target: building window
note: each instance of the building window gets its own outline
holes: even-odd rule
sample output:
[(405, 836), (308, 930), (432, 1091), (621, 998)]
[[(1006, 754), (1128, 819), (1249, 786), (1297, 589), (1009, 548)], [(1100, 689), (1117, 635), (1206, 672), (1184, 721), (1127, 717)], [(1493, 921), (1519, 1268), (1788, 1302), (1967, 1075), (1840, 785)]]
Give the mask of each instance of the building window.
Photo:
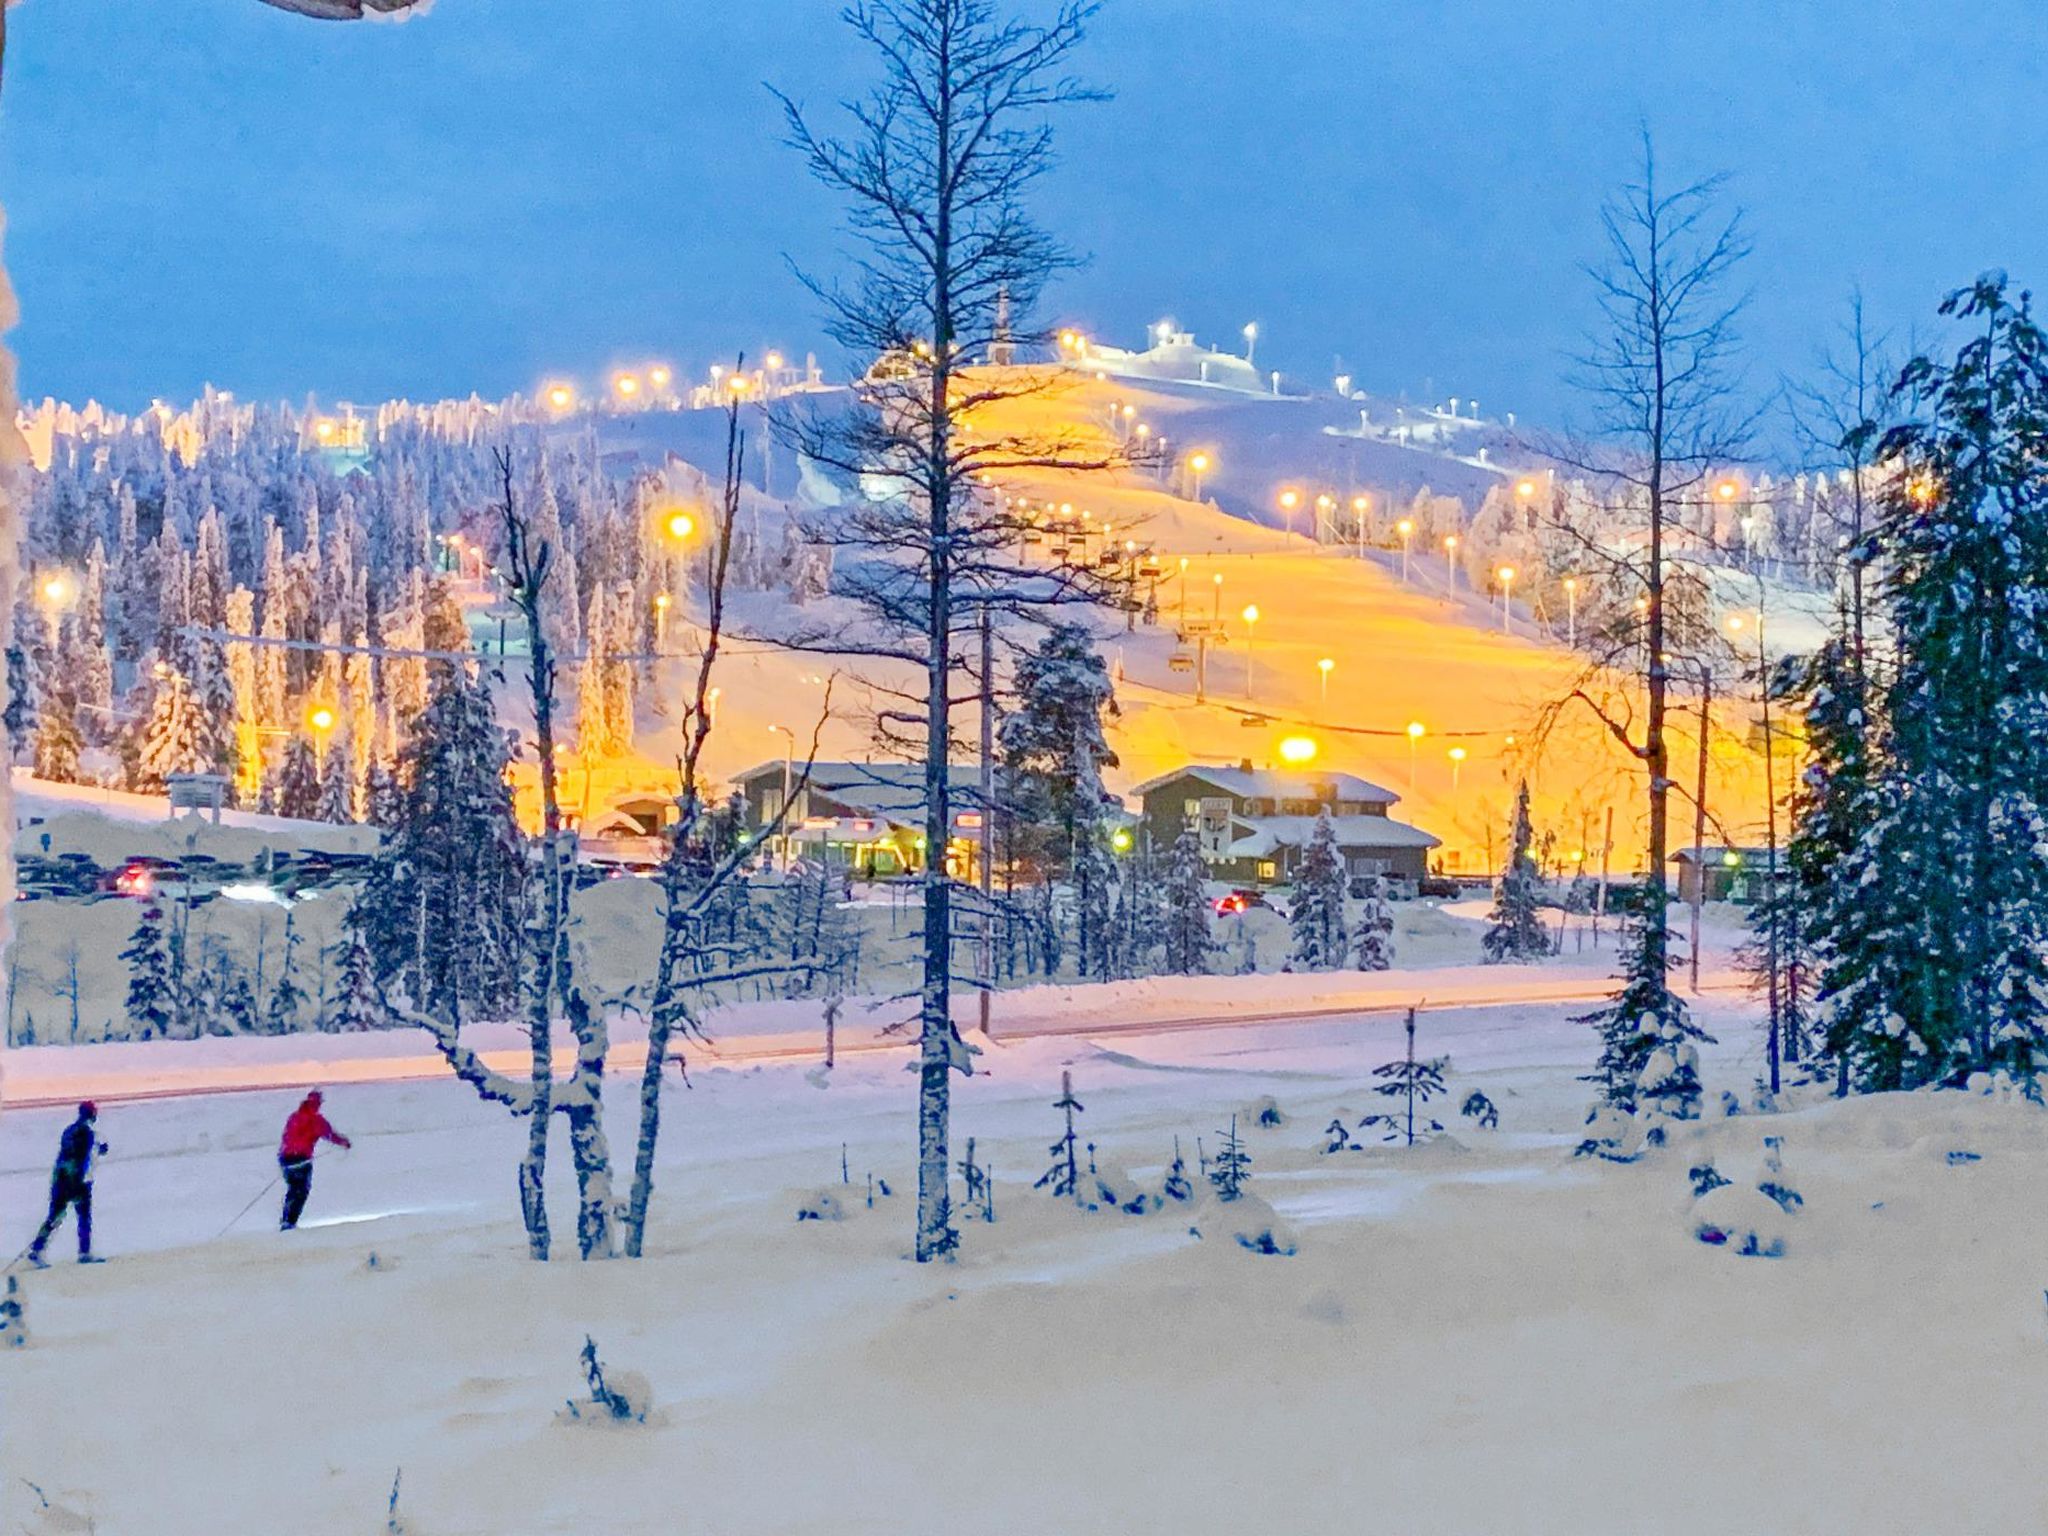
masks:
[(1260, 861), (1258, 867), (1260, 880), (1274, 880), (1277, 876), (1277, 866), (1272, 860)]

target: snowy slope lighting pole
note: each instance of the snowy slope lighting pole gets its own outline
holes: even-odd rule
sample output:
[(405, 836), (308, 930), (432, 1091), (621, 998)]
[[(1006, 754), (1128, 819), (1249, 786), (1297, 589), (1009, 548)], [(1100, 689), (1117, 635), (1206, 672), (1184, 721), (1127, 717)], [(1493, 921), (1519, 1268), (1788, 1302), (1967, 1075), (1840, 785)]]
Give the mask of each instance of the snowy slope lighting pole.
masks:
[(1245, 360), (1248, 366), (1252, 364), (1258, 331), (1257, 323), (1249, 323), (1243, 327), (1243, 334), (1246, 344)]
[(1409, 584), (1410, 578), (1410, 548), (1415, 526), (1412, 519), (1404, 518), (1397, 523), (1397, 530), (1402, 540), (1402, 580), (1404, 585)]
[(1261, 613), (1256, 604), (1245, 606), (1241, 615), (1247, 625), (1245, 694), (1248, 700), (1254, 697), (1253, 679), (1254, 657), (1255, 627)]
[(1511, 566), (1503, 565), (1498, 569), (1496, 574), (1502, 590), (1501, 617), (1502, 623), (1502, 632), (1506, 634), (1511, 632), (1511, 600), (1512, 584), (1517, 571)]

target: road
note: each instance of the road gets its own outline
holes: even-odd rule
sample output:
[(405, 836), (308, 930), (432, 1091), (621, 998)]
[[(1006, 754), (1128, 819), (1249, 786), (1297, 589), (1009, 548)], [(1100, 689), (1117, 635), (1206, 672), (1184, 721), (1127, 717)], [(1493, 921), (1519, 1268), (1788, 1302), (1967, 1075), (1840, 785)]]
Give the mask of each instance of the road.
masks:
[[(1162, 999), (1136, 992), (1143, 984), (1111, 984), (1098, 988), (1043, 988), (1000, 995), (991, 1038), (1002, 1041), (1057, 1037), (1125, 1037), (1400, 1013), (1411, 1007), (1466, 1009), (1597, 1003), (1612, 993), (1612, 979), (1589, 969), (1533, 968), (1525, 971), (1474, 966), (1358, 975), (1208, 978), (1181, 984), (1196, 995)], [(0, 1053), (0, 1106), (25, 1109), (59, 1107), (87, 1099), (118, 1103), (366, 1083), (434, 1080), (449, 1070), (421, 1031), (351, 1036), (322, 1035), (38, 1048)], [(823, 1049), (819, 1026), (744, 1028), (689, 1048), (692, 1063), (733, 1066), (819, 1059)], [(910, 1049), (908, 1036), (842, 1026), (837, 1050), (843, 1056)], [(607, 1062), (610, 1074), (638, 1073), (646, 1062), (644, 1037), (618, 1039)], [(508, 1037), (504, 1046), (479, 1052), (492, 1068), (519, 1076), (527, 1069), (528, 1050)], [(1746, 984), (1732, 968), (1718, 967), (1703, 974), (1702, 992), (1727, 994)], [(574, 1058), (567, 1050), (558, 1057), (558, 1071), (566, 1074)]]

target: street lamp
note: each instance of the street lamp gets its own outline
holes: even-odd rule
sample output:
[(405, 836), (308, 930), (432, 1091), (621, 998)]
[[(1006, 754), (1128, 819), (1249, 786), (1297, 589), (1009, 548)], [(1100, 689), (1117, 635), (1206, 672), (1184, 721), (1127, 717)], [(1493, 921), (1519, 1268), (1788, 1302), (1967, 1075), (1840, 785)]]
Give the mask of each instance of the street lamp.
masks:
[(695, 519), (686, 511), (678, 510), (673, 512), (665, 519), (664, 526), (669, 537), (679, 542), (685, 542), (691, 538), (696, 529)]
[(664, 591), (655, 595), (654, 604), (656, 616), (656, 648), (658, 652), (665, 643), (665, 626), (667, 613), (672, 603), (671, 595)]
[(1497, 570), (1496, 575), (1502, 590), (1502, 605), (1501, 609), (1502, 633), (1510, 633), (1511, 594), (1512, 585), (1516, 572), (1512, 566), (1504, 565)]
[(1417, 770), (1417, 754), (1419, 742), (1426, 733), (1424, 725), (1418, 721), (1411, 721), (1406, 728), (1410, 749), (1410, 762), (1409, 791), (1412, 798), (1415, 790)]
[(1566, 577), (1563, 583), (1567, 598), (1568, 612), (1568, 648), (1575, 648), (1576, 640), (1576, 598), (1577, 582), (1575, 577)]
[(1351, 507), (1354, 514), (1354, 527), (1356, 547), (1359, 558), (1364, 558), (1366, 543), (1366, 531), (1368, 514), (1370, 509), (1370, 498), (1365, 495), (1358, 495), (1351, 501)]
[(1198, 502), (1202, 499), (1201, 494), (1202, 478), (1211, 466), (1211, 458), (1206, 452), (1197, 452), (1190, 455), (1186, 462), (1192, 476), (1192, 494), (1190, 499)]
[(575, 403), (575, 392), (568, 384), (557, 383), (547, 387), (545, 398), (551, 410), (558, 414), (567, 413)]
[(1395, 525), (1402, 541), (1402, 580), (1405, 585), (1409, 582), (1409, 559), (1411, 540), (1415, 527), (1413, 519), (1403, 518)]
[(1325, 657), (1318, 660), (1317, 665), (1320, 674), (1321, 694), (1321, 703), (1326, 710), (1328, 702), (1328, 689), (1330, 676), (1335, 664), (1333, 658)]
[(1287, 533), (1293, 532), (1293, 515), (1300, 503), (1300, 494), (1296, 489), (1288, 488), (1279, 492), (1278, 505), (1282, 513)]
[(630, 403), (637, 398), (641, 390), (641, 381), (637, 375), (629, 373), (622, 373), (614, 377), (613, 384), (614, 390), (622, 402)]
[(1315, 503), (1318, 514), (1315, 537), (1319, 544), (1323, 541), (1325, 528), (1331, 526), (1331, 520), (1336, 504), (1334, 498), (1327, 494), (1318, 495)]
[(1224, 579), (1223, 575), (1219, 572), (1213, 576), (1212, 606), (1212, 626), (1220, 625), (1220, 594)]
[(1467, 748), (1455, 745), (1449, 749), (1447, 754), (1452, 766), (1452, 791), (1454, 798), (1458, 791), (1461, 767), (1468, 755)]
[(1245, 695), (1249, 699), (1253, 697), (1253, 679), (1255, 628), (1261, 613), (1255, 604), (1248, 604), (1240, 614), (1247, 626)]
[(1242, 334), (1246, 342), (1245, 360), (1248, 365), (1252, 365), (1258, 330), (1256, 323), (1248, 323), (1243, 328)]
[(1297, 735), (1285, 738), (1279, 743), (1278, 750), (1282, 760), (1291, 765), (1300, 765), (1313, 761), (1319, 753), (1319, 744), (1311, 737)]
[(1515, 488), (1515, 493), (1519, 499), (1526, 502), (1534, 496), (1536, 489), (1535, 482), (1527, 478), (1519, 480)]
[(1446, 559), (1447, 585), (1447, 596), (1455, 596), (1456, 579), (1455, 555), (1459, 541), (1455, 534), (1446, 536), (1443, 542)]

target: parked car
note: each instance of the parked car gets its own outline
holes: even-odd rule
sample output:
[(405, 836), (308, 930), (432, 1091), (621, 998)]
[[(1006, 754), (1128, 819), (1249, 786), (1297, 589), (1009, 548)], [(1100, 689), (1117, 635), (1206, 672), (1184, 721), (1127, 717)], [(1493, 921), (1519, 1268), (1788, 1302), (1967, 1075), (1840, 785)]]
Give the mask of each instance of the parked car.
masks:
[(1249, 888), (1238, 888), (1215, 900), (1214, 909), (1218, 916), (1240, 915), (1253, 907), (1265, 908), (1270, 905), (1263, 893)]
[(1417, 883), (1417, 896), (1423, 898), (1434, 898), (1456, 899), (1462, 894), (1462, 887), (1456, 879), (1443, 875), (1424, 875)]

